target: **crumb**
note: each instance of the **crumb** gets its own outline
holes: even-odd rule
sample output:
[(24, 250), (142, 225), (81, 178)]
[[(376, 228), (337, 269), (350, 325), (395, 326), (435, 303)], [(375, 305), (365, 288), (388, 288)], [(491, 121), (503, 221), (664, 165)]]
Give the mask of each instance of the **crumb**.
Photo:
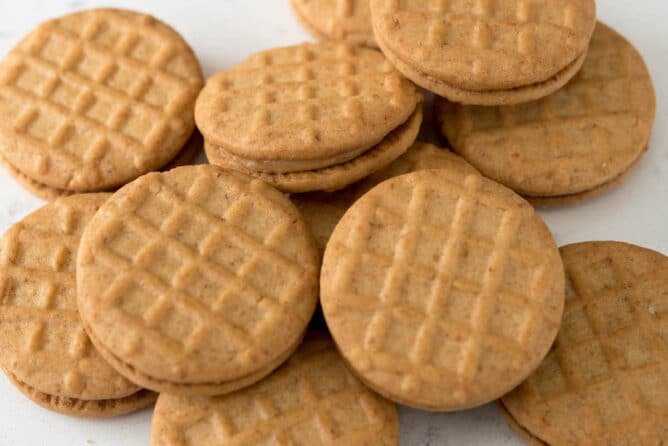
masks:
[(656, 315), (656, 310), (654, 306), (652, 305), (651, 304), (648, 308), (648, 313), (653, 316)]

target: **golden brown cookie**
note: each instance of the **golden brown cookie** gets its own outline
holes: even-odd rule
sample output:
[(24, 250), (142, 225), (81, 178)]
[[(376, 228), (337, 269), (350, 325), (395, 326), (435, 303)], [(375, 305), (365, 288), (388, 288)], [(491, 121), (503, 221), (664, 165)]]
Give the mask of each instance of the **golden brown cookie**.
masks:
[(194, 129), (193, 106), (202, 82), (200, 66), (192, 50), (175, 30), (153, 17), (130, 11), (115, 9), (96, 9), (79, 12), (43, 23), (20, 42), (0, 64), (0, 153), (14, 168), (30, 178), (53, 189), (71, 190), (80, 192), (106, 190), (119, 186), (149, 171), (158, 169), (175, 156), (184, 145)]
[(325, 251), (321, 275), (321, 302), (328, 327), (343, 356), (358, 376), (369, 386), (392, 400), (420, 409), (446, 411), (473, 407), (500, 397), (524, 380), (540, 363), (556, 336), (564, 303), (564, 276), (561, 260), (550, 231), (528, 203), (508, 189), (477, 174), (453, 168), (415, 172), (385, 181), (361, 197), (342, 218), (332, 235)]
[[(378, 51), (344, 44), (328, 42), (273, 49), (256, 54), (230, 70), (216, 74), (208, 80), (197, 101), (195, 114), (197, 123), (211, 151), (219, 152), (216, 158), (223, 158), (226, 166), (240, 170), (278, 178), (271, 182), (287, 191), (296, 192), (292, 178), (281, 178), (280, 174), (318, 175), (316, 180), (330, 184), (321, 188), (302, 189), (298, 192), (331, 189), (331, 174), (325, 175), (321, 172), (326, 169), (344, 169), (347, 183), (336, 187), (340, 188), (365, 176), (361, 170), (379, 169), (387, 154), (371, 156), (352, 169), (349, 164), (362, 156), (377, 152), (382, 145), (387, 153), (388, 140), (395, 140), (398, 133), (405, 140), (419, 117), (422, 96), (411, 82), (399, 75)], [(412, 141), (401, 150), (393, 141), (392, 161), (408, 148)], [(336, 174), (339, 182), (345, 176)]]
[(668, 352), (666, 336), (668, 329), (668, 257), (650, 250), (618, 242), (589, 242), (565, 246), (561, 250), (567, 277), (566, 305), (562, 326), (553, 348), (540, 367), (521, 386), (503, 398), (503, 404), (517, 424), (548, 445), (619, 444), (661, 444), (668, 436)]
[(387, 57), (401, 72), (422, 87), (454, 101), (482, 105), (495, 105), (517, 103), (540, 98), (557, 90), (574, 75), (582, 64), (596, 22), (596, 9), (594, 0), (518, 0), (511, 2), (493, 0), (475, 1), (444, 1), (426, 2), (419, 0), (371, 0), (370, 4), (376, 41)]
[(310, 33), (319, 39), (345, 41), (352, 44), (365, 45), (371, 47), (376, 47), (371, 20), (369, 0), (291, 0), (292, 7), (298, 19)]
[(286, 197), (261, 181), (210, 165), (180, 167), (165, 173), (148, 174), (117, 191), (94, 217), (83, 236), (78, 258), (78, 298), (81, 315), (92, 341), (108, 361), (123, 375), (145, 387), (174, 394), (199, 395), (221, 394), (252, 384), (280, 365), (296, 348), (313, 313), (317, 300), (319, 257), (313, 238), (298, 212)]
[[(59, 198), (75, 194), (76, 192), (68, 190), (51, 188), (30, 178), (17, 169), (4, 158), (0, 154), (0, 163), (5, 169), (21, 186), (34, 195), (46, 201), (53, 201)], [(201, 135), (196, 129), (189, 139), (185, 147), (165, 166), (161, 170), (166, 171), (178, 167), (190, 164), (202, 152), (203, 144), (203, 140)]]
[(85, 227), (99, 208), (112, 194), (91, 194), (62, 198), (37, 210), (10, 228), (0, 240), (0, 359), (0, 363), (10, 380), (32, 400), (49, 409), (72, 416), (89, 417), (106, 417), (124, 414), (151, 405), (157, 396), (151, 392), (145, 392), (124, 378), (105, 362), (90, 342), (77, 312), (75, 266), (80, 237)]
[(422, 121), (422, 108), (418, 107), (407, 123), (403, 124), (388, 135), (381, 143), (357, 157), (349, 161), (324, 168), (301, 172), (275, 173), (257, 172), (232, 157), (225, 151), (205, 143), (205, 151), (210, 162), (225, 168), (240, 171), (260, 179), (283, 191), (291, 193), (299, 193), (315, 191), (335, 191), (343, 188), (367, 176), (384, 167), (406, 152), (418, 135)]
[(599, 24), (594, 34), (587, 59), (582, 70), (565, 88), (538, 101), (515, 106), (483, 107), (459, 105), (442, 100), (437, 101), (436, 112), (441, 130), (455, 150), (486, 175), (504, 184), (525, 196), (539, 200), (569, 196), (579, 196), (614, 182), (630, 170), (645, 152), (654, 120), (656, 107), (655, 93), (649, 73), (640, 54), (621, 36), (605, 25)]
[(373, 174), (361, 182), (340, 191), (329, 193), (322, 192), (292, 195), (291, 199), (299, 209), (314, 234), (319, 247), (323, 252), (331, 234), (339, 220), (357, 198), (378, 184), (390, 178), (414, 171), (429, 169), (449, 168), (472, 173), (478, 172), (473, 167), (460, 157), (445, 149), (441, 149), (431, 144), (417, 141), (407, 152), (383, 169)]
[(310, 334), (296, 353), (280, 368), (264, 380), (248, 388), (225, 396), (190, 398), (161, 394), (152, 422), (152, 446), (210, 446), (283, 444), (367, 446), (371, 444), (379, 446), (397, 446), (399, 425), (396, 407), (369, 390), (349, 373), (330, 339), (325, 335)]

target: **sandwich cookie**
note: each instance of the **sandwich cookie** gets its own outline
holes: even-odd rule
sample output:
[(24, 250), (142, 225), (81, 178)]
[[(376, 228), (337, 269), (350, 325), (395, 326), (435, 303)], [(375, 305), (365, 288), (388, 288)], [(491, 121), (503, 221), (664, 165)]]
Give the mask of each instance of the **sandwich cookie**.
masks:
[(325, 334), (309, 334), (297, 352), (280, 368), (267, 378), (246, 389), (224, 396), (191, 398), (161, 394), (153, 417), (151, 443), (155, 446), (210, 446), (284, 444), (365, 446), (371, 444), (381, 446), (399, 446), (399, 426), (396, 406), (373, 393), (349, 373), (330, 339)]
[(205, 139), (206, 153), (212, 163), (253, 175), (286, 192), (294, 193), (321, 190), (338, 190), (382, 168), (405, 152), (417, 136), (422, 119), (422, 96), (411, 82), (399, 75), (378, 51), (343, 44), (321, 43), (274, 49), (259, 53), (226, 72), (218, 73), (208, 80), (197, 101), (195, 113), (197, 124)]
[(648, 69), (638, 51), (620, 35), (600, 22), (592, 39), (588, 57), (580, 73), (561, 90), (540, 100), (516, 106), (483, 107), (459, 105), (440, 99), (436, 105), (436, 116), (441, 131), (455, 150), (487, 176), (513, 189), (537, 205), (548, 206), (576, 202), (598, 195), (620, 184), (632, 171), (647, 149), (656, 109), (655, 93)]
[(566, 305), (562, 326), (554, 346), (541, 366), (520, 386), (501, 400), (514, 425), (543, 445), (628, 444), (649, 445), (662, 443), (668, 436), (668, 353), (666, 338), (668, 331), (668, 257), (650, 250), (618, 242), (589, 242), (565, 246), (561, 250), (567, 277)]
[(98, 208), (109, 198), (111, 194), (84, 194), (60, 199), (37, 210), (10, 228), (0, 240), (0, 360), (0, 364), (12, 383), (31, 400), (50, 410), (71, 416), (100, 418), (122, 415), (151, 405), (158, 396), (152, 392), (141, 389), (116, 372), (100, 355), (92, 345), (84, 329), (77, 310), (75, 269), (77, 252), (81, 235)]
[(556, 245), (547, 227), (529, 204), (510, 190), (477, 174), (454, 169), (419, 171), (390, 179), (370, 190), (349, 209), (335, 228), (325, 251), (321, 275), (321, 303), (327, 324), (340, 351), (356, 375), (373, 389), (390, 399), (415, 408), (436, 411), (450, 411), (474, 407), (498, 398), (518, 385), (542, 362), (557, 334), (564, 303), (564, 271)]
[(97, 9), (79, 12), (45, 22), (23, 39), (0, 64), (0, 152), (5, 164), (22, 175), (50, 189), (78, 192), (104, 191), (118, 187), (145, 173), (162, 168), (183, 149), (194, 128), (194, 102), (203, 82), (200, 66), (192, 50), (175, 30), (151, 16), (120, 9)]
[(297, 210), (284, 195), (259, 180), (209, 165), (179, 167), (166, 173), (151, 173), (120, 189), (97, 213), (84, 233), (78, 256), (78, 300), (81, 316), (91, 339), (103, 356), (122, 374), (132, 381), (161, 392), (184, 395), (211, 395), (227, 393), (256, 382), (280, 365), (297, 348), (316, 306), (318, 287), (319, 254), (312, 236)]
[(377, 43), (387, 57), (399, 71), (422, 87), (455, 102), (480, 105), (516, 104), (537, 99), (556, 91), (575, 75), (582, 65), (596, 22), (595, 0), (519, 0), (511, 2), (494, 0), (472, 1), (370, 0), (372, 22)]

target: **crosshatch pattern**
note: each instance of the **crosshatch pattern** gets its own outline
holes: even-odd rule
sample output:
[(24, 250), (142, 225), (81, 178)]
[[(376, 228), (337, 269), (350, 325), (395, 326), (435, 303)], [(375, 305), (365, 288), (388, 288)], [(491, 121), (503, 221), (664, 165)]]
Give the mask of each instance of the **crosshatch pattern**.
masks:
[(398, 441), (398, 418), (394, 405), (382, 399), (366, 388), (349, 373), (333, 345), (326, 337), (310, 335), (294, 356), (281, 368), (268, 378), (242, 392), (220, 397), (192, 399), (162, 395), (157, 405), (152, 427), (152, 444), (161, 446), (256, 445), (295, 446), (342, 445), (359, 446), (372, 444), (382, 446), (396, 445)]
[(112, 399), (126, 397), (139, 389), (118, 375), (99, 355), (92, 346), (84, 330), (77, 311), (75, 267), (79, 239), (87, 222), (110, 195), (96, 194), (61, 199), (40, 209), (12, 227), (3, 237), (0, 246), (0, 346), (2, 367), (22, 382), (45, 394), (80, 399)]
[(243, 159), (278, 160), (287, 158), (301, 160), (327, 159), (376, 145), (391, 132), (406, 122), (422, 99), (415, 86), (398, 74), (379, 52), (340, 43), (319, 43), (274, 49), (255, 54), (244, 62), (228, 71), (216, 74), (208, 81), (197, 103), (196, 110), (197, 124), (208, 143), (218, 146)]
[[(317, 297), (318, 254), (313, 240), (297, 211), (285, 197), (262, 182), (210, 166), (179, 168), (165, 174), (151, 174), (140, 179), (116, 195), (95, 219), (96, 226), (83, 238), (87, 253), (81, 256), (79, 273), (80, 309), (84, 320), (104, 347), (140, 372), (156, 379), (181, 382), (216, 383), (246, 376), (269, 364), (298, 341), (312, 314)], [(109, 285), (100, 289), (100, 283)]]
[(572, 63), (585, 51), (595, 24), (595, 4), (592, 0), (371, 0), (371, 8), (376, 36), (381, 46), (400, 59), (423, 72), (461, 88), (476, 91), (513, 88), (547, 80)]
[(527, 203), (507, 190), (475, 174), (442, 170), (419, 172), (389, 180), (362, 197), (344, 217), (332, 235), (324, 257), (321, 296), (324, 313), (339, 348), (364, 380), (383, 393), (424, 408), (459, 408), (479, 404), (497, 397), (517, 384), (540, 362), (556, 335), (563, 305), (563, 274), (557, 250), (547, 229)]
[(548, 444), (582, 444), (595, 438), (602, 444), (659, 444), (668, 434), (665, 418), (668, 413), (668, 259), (658, 253), (622, 243), (603, 242), (574, 245), (563, 248), (562, 253), (568, 277), (567, 300), (563, 324), (555, 346), (542, 365), (520, 388), (504, 398), (504, 404), (518, 422)]
[(329, 39), (343, 40), (355, 44), (364, 44), (374, 46), (374, 41), (369, 4), (369, 0), (290, 0), (297, 14), (301, 16), (318, 37), (323, 37)]
[[(640, 54), (621, 36), (605, 25), (599, 24), (593, 36), (588, 56), (581, 71), (561, 90), (540, 100), (514, 106), (484, 107), (464, 106), (439, 100), (439, 118), (442, 130), (456, 150), (487, 175), (529, 196), (560, 195), (586, 191), (613, 179), (634, 163), (646, 148), (655, 114), (654, 91), (648, 70)], [(497, 147), (494, 151), (487, 150), (491, 146)]]
[(6, 140), (0, 147), (8, 161), (29, 176), (51, 187), (84, 191), (110, 188), (165, 164), (181, 149), (194, 128), (193, 105), (202, 81), (199, 65), (189, 47), (172, 29), (150, 17), (119, 10), (93, 10), (75, 14), (47, 22), (19, 43), (0, 66), (0, 107), (6, 124), (0, 128), (0, 136)]

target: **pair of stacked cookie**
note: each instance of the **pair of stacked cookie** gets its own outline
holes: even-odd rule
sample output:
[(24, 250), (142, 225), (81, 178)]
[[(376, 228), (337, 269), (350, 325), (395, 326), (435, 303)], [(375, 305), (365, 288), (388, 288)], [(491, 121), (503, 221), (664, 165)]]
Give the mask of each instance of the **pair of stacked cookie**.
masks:
[(566, 205), (596, 196), (621, 183), (632, 171), (647, 149), (656, 109), (654, 89), (646, 66), (639, 53), (618, 33), (601, 23), (597, 25), (594, 1), (527, 2), (454, 2), (293, 0), (292, 4), (300, 20), (319, 37), (378, 44), (390, 62), (409, 79), (437, 95), (435, 114), (441, 134), (451, 147), (487, 176), (511, 188), (539, 206)]
[(396, 71), (379, 52), (342, 43), (321, 43), (274, 49), (258, 53), (231, 69), (212, 76), (200, 94), (195, 107), (195, 120), (205, 139), (205, 151), (211, 163), (250, 174), (284, 191), (293, 193), (340, 189), (365, 177), (388, 164), (406, 151), (416, 138), (422, 121), (422, 97), (415, 86)]
[(110, 191), (150, 171), (188, 164), (202, 148), (201, 136), (194, 130), (193, 105), (203, 82), (200, 66), (192, 50), (175, 30), (152, 17), (129, 11), (102, 9), (73, 14), (44, 23), (19, 42), (0, 64), (0, 112), (3, 117), (0, 127), (0, 163), (28, 190), (47, 200), (76, 193)]

